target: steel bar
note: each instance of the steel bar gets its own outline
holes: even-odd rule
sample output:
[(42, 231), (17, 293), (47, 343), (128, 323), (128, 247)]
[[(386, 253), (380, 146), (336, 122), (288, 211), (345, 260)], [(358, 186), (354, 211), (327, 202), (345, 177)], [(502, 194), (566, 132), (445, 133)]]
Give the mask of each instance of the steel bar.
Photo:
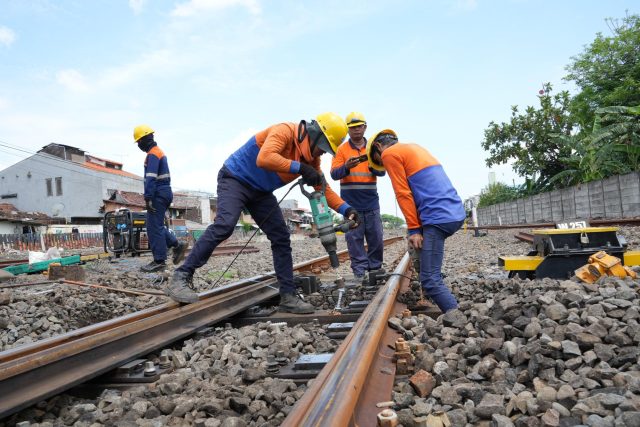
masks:
[(401, 284), (401, 278), (409, 268), (410, 258), (408, 252), (402, 259), (391, 277), (372, 300), (332, 358), (285, 419), (283, 426), (289, 427), (312, 426), (338, 426), (357, 425), (368, 426), (375, 425), (376, 411), (375, 407), (357, 409), (364, 389), (380, 387), (371, 383), (387, 379), (388, 393), (391, 391), (395, 370), (386, 375), (371, 370), (377, 366), (375, 361), (384, 346), (383, 333), (387, 327), (387, 322), (392, 313)]
[(8, 260), (0, 261), (0, 269), (5, 267), (22, 264), (24, 263), (28, 263), (30, 261), (27, 259), (22, 259), (18, 260)]
[[(467, 227), (472, 230), (479, 229), (498, 230), (503, 229), (526, 228), (555, 228), (555, 223), (546, 222), (544, 223), (528, 223), (516, 224), (494, 225), (489, 225), (474, 227)], [(591, 219), (587, 222), (592, 226), (619, 225), (640, 225), (640, 218), (620, 218), (616, 219)]]
[(529, 243), (533, 243), (534, 239), (534, 237), (532, 234), (524, 232), (520, 232), (516, 234), (515, 233), (514, 237), (519, 240)]
[(58, 281), (50, 280), (44, 280), (42, 281), (31, 282), (23, 283), (17, 283), (5, 285), (0, 285), (0, 289), (8, 289), (21, 287), (32, 286), (47, 285), (45, 284), (59, 283)]
[(102, 285), (92, 284), (69, 280), (62, 280), (61, 282), (68, 285), (73, 285), (83, 287), (87, 287), (91, 288), (102, 289), (112, 292), (118, 292), (138, 296), (147, 296), (151, 295), (156, 296), (165, 296), (164, 292), (160, 291), (154, 291), (130, 290), (111, 287)]

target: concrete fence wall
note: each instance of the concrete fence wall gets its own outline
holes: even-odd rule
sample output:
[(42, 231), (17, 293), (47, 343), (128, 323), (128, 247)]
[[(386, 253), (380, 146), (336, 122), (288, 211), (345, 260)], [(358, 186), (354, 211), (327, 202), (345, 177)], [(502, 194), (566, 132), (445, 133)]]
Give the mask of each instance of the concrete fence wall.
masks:
[(575, 186), (560, 190), (556, 190), (509, 202), (502, 203), (478, 209), (478, 221), (480, 226), (508, 224), (553, 222), (575, 219), (627, 218), (640, 217), (640, 173), (635, 172)]

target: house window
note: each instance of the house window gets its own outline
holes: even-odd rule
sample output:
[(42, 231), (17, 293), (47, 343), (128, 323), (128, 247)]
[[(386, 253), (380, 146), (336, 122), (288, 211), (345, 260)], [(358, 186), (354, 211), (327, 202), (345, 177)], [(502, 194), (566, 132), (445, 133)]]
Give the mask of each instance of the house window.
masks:
[(62, 177), (57, 177), (55, 178), (56, 190), (56, 194), (57, 196), (61, 196), (63, 194), (62, 189)]
[(45, 180), (47, 181), (46, 182), (47, 196), (49, 197), (53, 196), (52, 184), (52, 180), (53, 179), (49, 178)]

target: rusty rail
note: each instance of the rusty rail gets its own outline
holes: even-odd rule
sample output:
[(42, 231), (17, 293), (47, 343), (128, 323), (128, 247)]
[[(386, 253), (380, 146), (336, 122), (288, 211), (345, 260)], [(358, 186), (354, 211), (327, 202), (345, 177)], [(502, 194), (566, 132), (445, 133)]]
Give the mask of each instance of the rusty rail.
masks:
[(395, 312), (401, 312), (406, 306), (397, 302), (396, 297), (401, 287), (408, 285), (408, 279), (404, 276), (411, 265), (408, 252), (401, 260), (392, 276), (370, 303), (329, 362), (294, 407), (283, 423), (283, 427), (318, 426), (376, 426), (377, 409), (374, 403), (388, 400), (393, 386), (395, 367), (391, 360), (394, 352), (388, 346), (398, 337), (398, 333), (387, 326), (388, 319)]
[[(544, 223), (528, 223), (516, 224), (494, 225), (489, 225), (474, 227), (469, 227), (469, 229), (475, 230), (475, 229), (498, 230), (503, 229), (526, 228), (555, 228), (555, 223), (546, 222)], [(600, 226), (623, 225), (631, 225), (636, 226), (640, 225), (640, 218), (620, 218), (616, 219), (590, 219), (588, 221), (591, 226)]]
[[(200, 301), (193, 304), (183, 305), (172, 302), (92, 325), (61, 335), (0, 352), (0, 419), (106, 372), (129, 360), (142, 356), (187, 336), (207, 325), (219, 322), (251, 307), (275, 297), (278, 293), (274, 272), (265, 274), (200, 293)], [(329, 264), (328, 255), (294, 265), (295, 271), (302, 271)], [(348, 252), (344, 250), (337, 254), (342, 259), (348, 258)], [(385, 239), (385, 245), (403, 238)]]
[(524, 242), (531, 243), (533, 243), (534, 239), (534, 238), (533, 234), (524, 232), (519, 232), (514, 235), (515, 238)]

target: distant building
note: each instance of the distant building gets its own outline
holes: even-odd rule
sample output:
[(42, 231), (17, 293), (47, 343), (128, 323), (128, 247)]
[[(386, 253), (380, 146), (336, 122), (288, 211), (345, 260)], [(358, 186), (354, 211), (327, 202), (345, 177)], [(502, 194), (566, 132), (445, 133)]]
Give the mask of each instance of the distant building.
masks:
[[(211, 223), (211, 214), (215, 215), (215, 209), (217, 200), (214, 196), (207, 193), (174, 193), (173, 202), (168, 210), (168, 218), (204, 224)], [(103, 201), (104, 205), (101, 212), (107, 212), (122, 208), (126, 208), (132, 211), (142, 211), (146, 209), (143, 193), (139, 193), (116, 190), (109, 190), (109, 197)]]
[(115, 191), (125, 191), (143, 194), (144, 188), (142, 177), (123, 170), (123, 164), (93, 156), (78, 148), (66, 145), (52, 143), (44, 147), (34, 155), (0, 171), (0, 202), (9, 202), (22, 211), (40, 211), (49, 216), (80, 224), (97, 224), (103, 218), (104, 200), (109, 199)]
[(23, 234), (41, 232), (47, 229), (47, 225), (54, 220), (41, 212), (26, 212), (20, 211), (13, 205), (9, 203), (0, 203), (0, 235), (7, 234)]
[(209, 224), (213, 222), (217, 211), (217, 197), (211, 193), (199, 191), (188, 191), (182, 190), (174, 194), (174, 200), (170, 210), (185, 208), (182, 217), (188, 221), (198, 222), (202, 224)]

